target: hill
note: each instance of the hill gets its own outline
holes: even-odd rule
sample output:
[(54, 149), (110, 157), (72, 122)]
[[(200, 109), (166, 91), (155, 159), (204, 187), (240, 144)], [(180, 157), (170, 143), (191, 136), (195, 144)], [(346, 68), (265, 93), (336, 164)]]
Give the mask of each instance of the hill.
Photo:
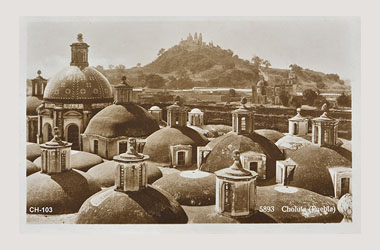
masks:
[[(215, 45), (211, 42), (207, 44), (197, 37), (189, 35), (188, 40), (182, 40), (179, 44), (175, 45), (167, 50), (162, 49), (159, 51), (157, 59), (143, 67), (137, 66), (129, 69), (125, 69), (121, 66), (117, 66), (113, 69), (107, 69), (102, 71), (113, 85), (118, 83), (122, 75), (126, 74), (132, 85), (141, 87), (162, 88), (185, 89), (195, 87), (219, 87), (242, 88), (250, 88), (260, 80), (259, 72), (262, 71), (267, 79), (270, 86), (279, 85), (286, 82), (290, 69), (281, 69), (271, 68), (269, 62), (257, 57), (259, 61), (251, 62), (241, 58), (229, 49), (224, 49), (217, 45)], [(290, 66), (296, 74), (299, 92), (309, 88), (318, 89), (322, 92), (334, 92), (349, 91), (350, 86), (345, 84), (337, 74), (327, 74), (303, 68), (294, 64)]]

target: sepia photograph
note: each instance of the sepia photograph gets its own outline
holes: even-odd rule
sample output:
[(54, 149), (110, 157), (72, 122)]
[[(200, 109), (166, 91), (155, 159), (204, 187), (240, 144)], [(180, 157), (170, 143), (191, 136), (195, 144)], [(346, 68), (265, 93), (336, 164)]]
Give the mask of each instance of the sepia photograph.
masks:
[(222, 224), (269, 225), (274, 228), (277, 224), (339, 226), (338, 232), (358, 221), (359, 213), (353, 205), (360, 192), (354, 189), (360, 186), (360, 166), (355, 164), (353, 141), (355, 137), (354, 111), (360, 101), (360, 47), (361, 17), (331, 17), (21, 17), (20, 31), (25, 68), (21, 75), (25, 96), (25, 140), (26, 155), (24, 172), (25, 190), (23, 207), (26, 225), (43, 224), (123, 224), (188, 224)]

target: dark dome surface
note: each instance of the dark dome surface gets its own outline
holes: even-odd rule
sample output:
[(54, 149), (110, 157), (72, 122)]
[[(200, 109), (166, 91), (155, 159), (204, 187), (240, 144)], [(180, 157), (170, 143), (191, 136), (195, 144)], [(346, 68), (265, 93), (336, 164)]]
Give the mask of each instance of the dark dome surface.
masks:
[[(52, 214), (61, 214), (77, 212), (85, 200), (92, 195), (101, 190), (94, 180), (85, 173), (77, 170), (70, 170), (62, 173), (51, 175), (44, 174), (40, 172), (31, 175), (27, 177), (27, 211), (29, 212), (29, 207), (52, 207)], [(39, 212), (43, 214), (43, 211)]]
[(116, 191), (111, 187), (100, 192), (87, 199), (83, 204), (79, 211), (76, 223), (81, 224), (140, 224), (163, 223), (187, 223), (188, 219), (186, 214), (180, 205), (170, 195), (165, 192), (149, 186), (148, 187), (136, 192), (122, 192)]
[(38, 167), (32, 162), (28, 160), (26, 160), (26, 176), (28, 176), (32, 174), (41, 170), (39, 167)]
[(156, 181), (153, 185), (167, 192), (182, 205), (193, 206), (200, 206), (211, 205), (215, 204), (216, 178), (214, 174), (206, 172), (195, 170), (189, 170), (175, 173), (167, 175)]
[(103, 102), (109, 102), (113, 100), (112, 93), (112, 89), (110, 84), (106, 77), (94, 68), (92, 67), (87, 67), (82, 70), (76, 66), (70, 66), (63, 69), (49, 80), (45, 89), (43, 100), (66, 103)]
[(159, 129), (158, 123), (150, 113), (140, 106), (135, 104), (131, 104), (119, 105), (114, 104), (105, 108), (95, 115), (90, 121), (84, 133), (84, 134), (89, 135), (97, 135), (109, 138), (112, 138), (122, 136), (132, 136), (136, 137), (141, 136), (147, 136), (151, 134)]
[[(95, 181), (102, 187), (109, 187), (114, 185), (115, 179), (115, 174), (117, 163), (113, 161), (108, 161), (103, 163), (102, 163), (90, 169), (87, 173), (92, 176)], [(162, 173), (158, 167), (153, 165), (148, 162), (147, 163), (147, 173), (148, 183), (151, 184), (155, 181), (162, 177)]]
[(201, 170), (209, 172), (214, 172), (218, 170), (226, 168), (231, 166), (233, 162), (233, 151), (238, 149), (241, 154), (248, 151), (253, 151), (259, 153), (265, 154), (267, 158), (266, 160), (267, 170), (267, 178), (270, 178), (275, 172), (276, 160), (281, 160), (284, 158), (281, 151), (270, 141), (264, 137), (255, 133), (248, 135), (237, 135), (233, 133), (230, 133), (223, 136), (217, 138), (210, 142), (207, 146), (212, 149), (206, 159), (206, 162), (201, 166)]
[[(77, 169), (85, 172), (89, 170), (91, 168), (103, 162), (103, 159), (99, 156), (98, 155), (82, 151), (71, 150), (71, 166), (73, 169)], [(37, 165), (37, 166), (41, 168), (41, 157), (38, 157), (33, 163)]]
[(207, 223), (235, 223), (233, 224), (240, 223), (276, 223), (276, 221), (267, 215), (263, 213), (257, 211), (252, 215), (247, 218), (235, 218), (218, 214), (215, 210), (215, 205), (211, 205), (207, 206), (182, 206), (189, 218), (188, 224)]
[(255, 134), (256, 133), (266, 138), (272, 142), (275, 143), (281, 138), (285, 136), (284, 134), (278, 131), (270, 129), (257, 129), (259, 130), (255, 130)]
[(26, 159), (32, 161), (33, 161), (37, 158), (41, 156), (41, 149), (39, 144), (35, 143), (28, 142), (26, 146)]
[(34, 96), (28, 96), (26, 99), (26, 103), (27, 107), (26, 112), (27, 115), (38, 115), (37, 110), (36, 111), (37, 107), (43, 102), (41, 100)]
[(293, 180), (289, 183), (292, 186), (303, 188), (327, 196), (334, 196), (334, 190), (332, 180), (328, 169), (332, 167), (351, 167), (351, 162), (333, 150), (328, 148), (309, 145), (301, 148), (296, 151), (289, 153), (289, 157), (298, 164), (298, 166), (294, 173)]
[(155, 132), (148, 137), (147, 136), (147, 141), (144, 147), (143, 153), (150, 156), (150, 160), (155, 162), (164, 163), (170, 163), (170, 157), (169, 159), (170, 150), (170, 146), (179, 145), (192, 145), (193, 149), (192, 153), (193, 159), (196, 159), (196, 146), (205, 146), (208, 142), (207, 138), (200, 134), (196, 131), (188, 127), (166, 127)]
[[(256, 207), (265, 206), (274, 206), (274, 212), (267, 212), (266, 214), (275, 220), (280, 223), (324, 223), (339, 222), (342, 220), (343, 216), (338, 212), (336, 204), (332, 199), (304, 189), (298, 188), (297, 192), (293, 193), (278, 192), (275, 188), (280, 186), (275, 185), (273, 186), (257, 187), (257, 202)], [(313, 206), (319, 208), (328, 207), (335, 208), (335, 212), (329, 212), (313, 210), (309, 210)], [(303, 208), (307, 209), (303, 211), (287, 212), (282, 211), (282, 209), (287, 209), (287, 207), (290, 209), (294, 207)], [(280, 187), (284, 188), (286, 187), (282, 186)]]

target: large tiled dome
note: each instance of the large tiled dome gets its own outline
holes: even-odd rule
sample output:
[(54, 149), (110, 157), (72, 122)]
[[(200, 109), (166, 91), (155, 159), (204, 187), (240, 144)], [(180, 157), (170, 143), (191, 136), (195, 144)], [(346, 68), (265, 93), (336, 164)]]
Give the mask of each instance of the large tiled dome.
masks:
[(76, 66), (70, 66), (63, 69), (48, 81), (43, 98), (48, 101), (68, 103), (103, 102), (109, 102), (113, 100), (111, 86), (107, 78), (94, 68), (92, 67), (87, 67), (82, 70)]

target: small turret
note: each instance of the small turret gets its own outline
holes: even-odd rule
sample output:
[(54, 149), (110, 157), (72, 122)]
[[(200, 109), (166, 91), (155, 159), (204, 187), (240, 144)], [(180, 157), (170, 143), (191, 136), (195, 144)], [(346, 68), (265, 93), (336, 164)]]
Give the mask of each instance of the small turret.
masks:
[(256, 200), (256, 183), (257, 173), (255, 172), (244, 169), (240, 161), (240, 152), (236, 150), (233, 153), (234, 163), (228, 168), (220, 170), (215, 172), (216, 178), (216, 204), (215, 206), (216, 212), (229, 216), (236, 217), (247, 217), (251, 215), (255, 212)]
[(301, 113), (301, 108), (297, 108), (297, 115), (289, 119), (289, 134), (292, 135), (307, 135), (308, 133), (308, 119), (302, 116)]
[(338, 132), (338, 125), (339, 121), (332, 118), (328, 116), (328, 106), (325, 102), (322, 107), (323, 114), (320, 117), (312, 119), (312, 143), (319, 146), (335, 146), (337, 142)]
[(124, 76), (121, 78), (122, 82), (114, 87), (114, 103), (117, 104), (121, 104), (119, 105), (130, 103), (133, 101), (133, 87), (128, 84), (126, 76)]
[(70, 45), (71, 47), (71, 61), (70, 65), (79, 67), (81, 70), (89, 66), (88, 59), (88, 51), (89, 45), (83, 41), (83, 36), (80, 32), (77, 37), (77, 42), (74, 43)]
[(177, 96), (173, 105), (167, 107), (167, 125), (170, 127), (182, 127), (186, 126), (187, 120), (187, 113), (186, 108), (182, 106), (181, 100), (179, 96)]
[(244, 96), (241, 101), (241, 106), (239, 109), (232, 111), (232, 131), (237, 134), (240, 135), (246, 134), (250, 134), (254, 132), (254, 112), (248, 110), (246, 106), (247, 100)]
[(118, 164), (117, 167), (115, 179), (116, 189), (118, 191), (139, 191), (139, 190), (147, 187), (147, 182), (146, 161), (150, 157), (146, 155), (140, 154), (136, 151), (136, 139), (132, 138), (128, 138), (128, 148), (127, 152), (114, 157), (114, 161)]

